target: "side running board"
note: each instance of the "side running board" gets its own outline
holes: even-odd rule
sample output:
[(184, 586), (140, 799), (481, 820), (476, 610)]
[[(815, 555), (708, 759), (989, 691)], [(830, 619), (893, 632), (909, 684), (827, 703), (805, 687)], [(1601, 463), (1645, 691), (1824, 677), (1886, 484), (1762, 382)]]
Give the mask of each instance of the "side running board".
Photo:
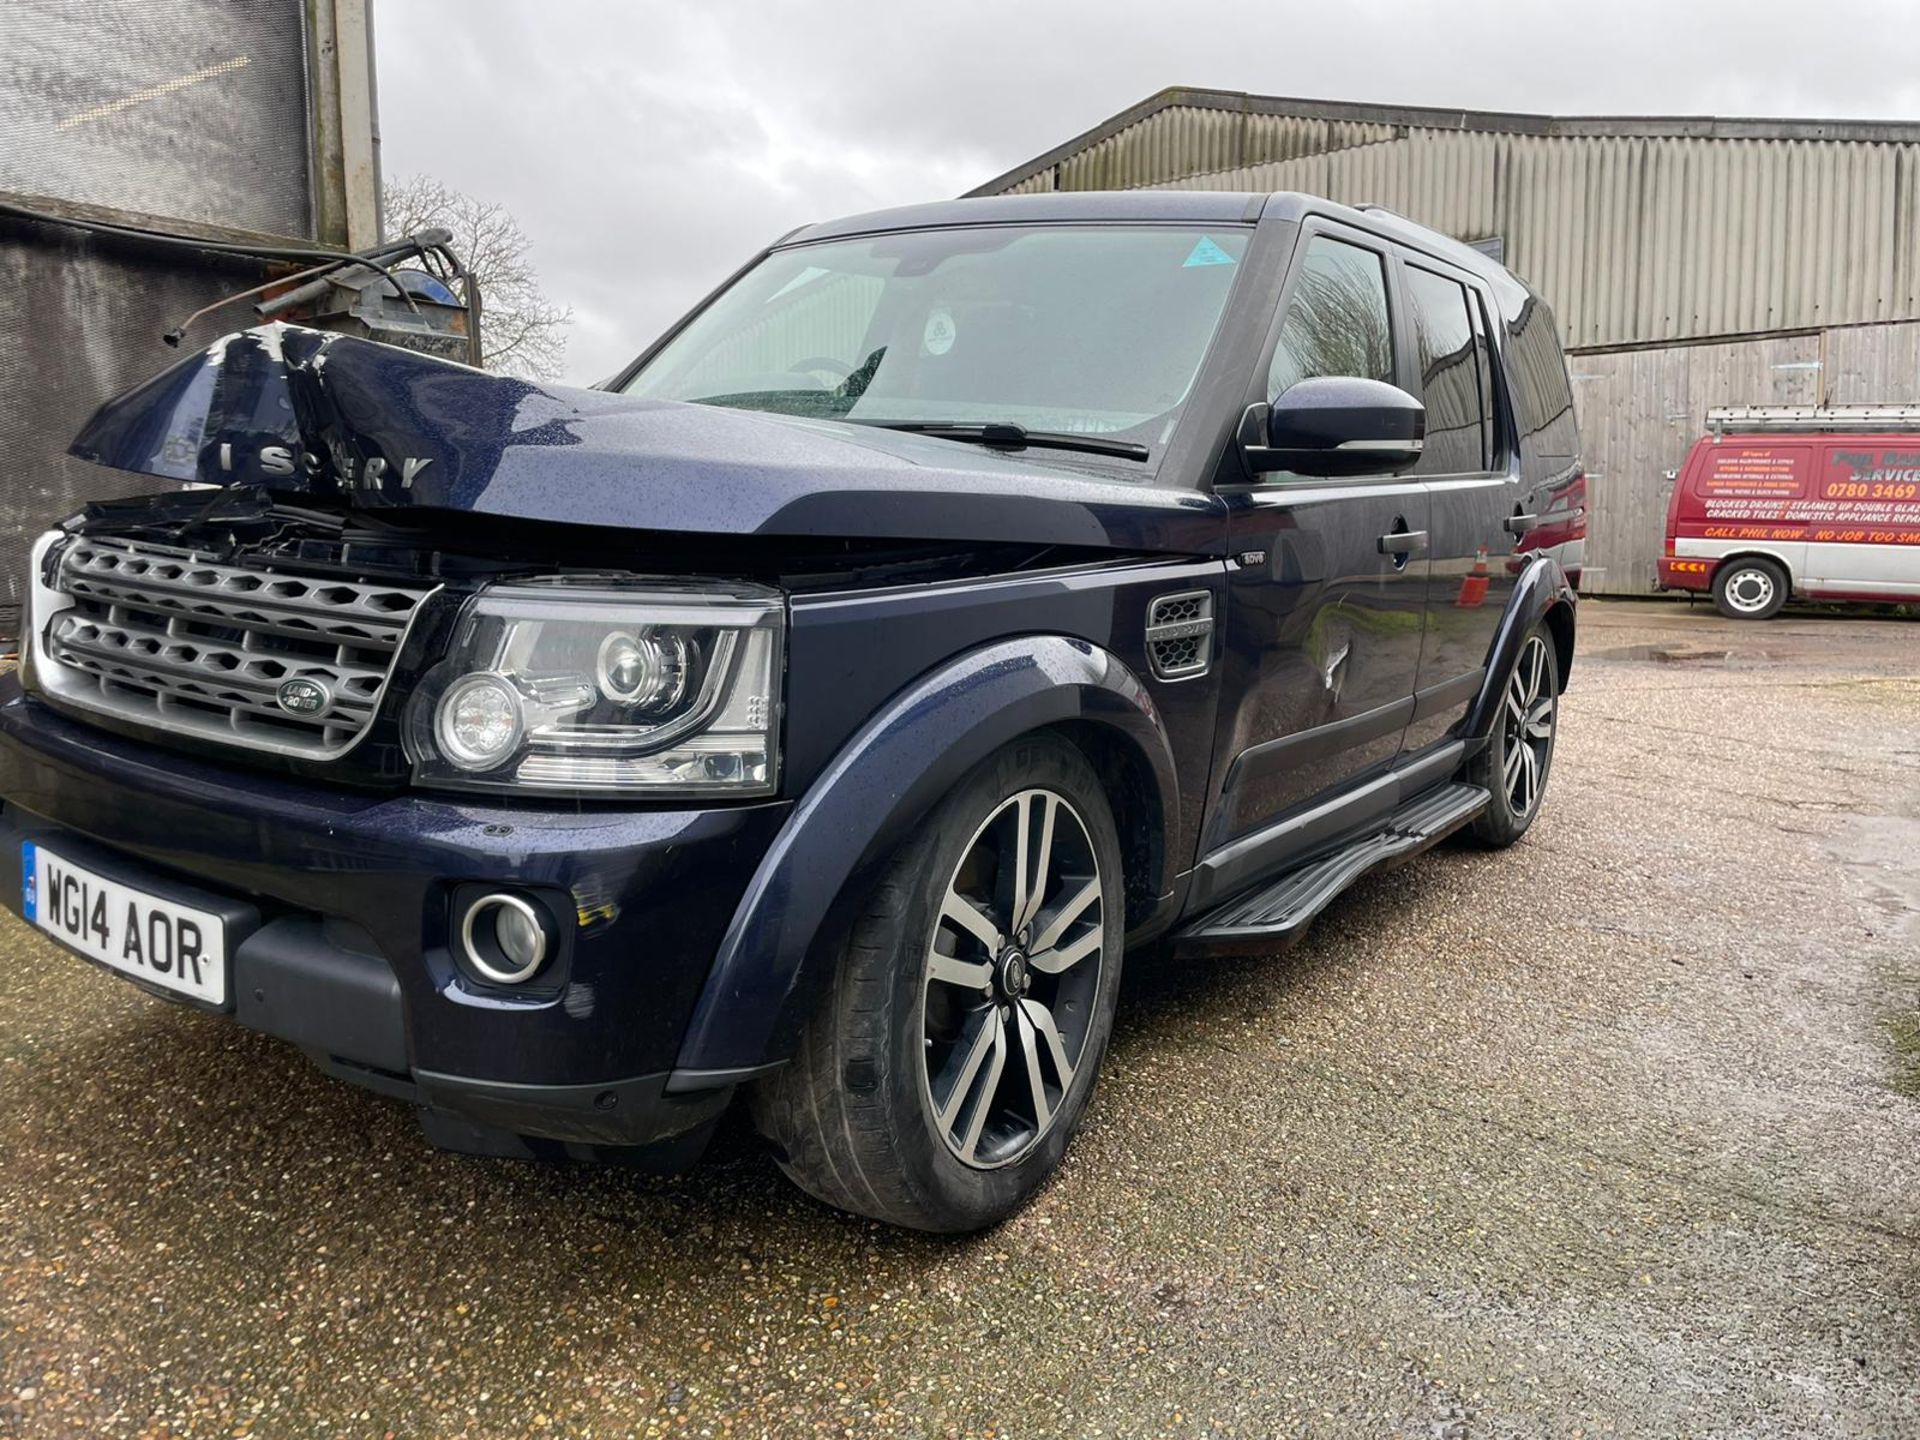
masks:
[(1484, 787), (1451, 782), (1414, 800), (1393, 813), (1379, 829), (1284, 874), (1209, 911), (1175, 933), (1174, 944), (1179, 953), (1255, 953), (1280, 948), (1295, 939), (1313, 917), (1358, 878), (1379, 866), (1423, 852), (1472, 820), (1491, 800)]

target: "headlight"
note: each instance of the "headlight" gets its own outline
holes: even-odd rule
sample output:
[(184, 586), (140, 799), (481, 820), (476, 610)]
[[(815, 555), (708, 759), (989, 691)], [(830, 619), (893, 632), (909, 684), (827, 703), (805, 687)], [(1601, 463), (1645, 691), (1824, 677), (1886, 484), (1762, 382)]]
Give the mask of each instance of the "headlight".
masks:
[(767, 795), (775, 791), (784, 609), (777, 593), (753, 587), (701, 588), (554, 582), (492, 586), (469, 604), (443, 662), (432, 669), (408, 704), (407, 737), (416, 781), (426, 785), (536, 792)]

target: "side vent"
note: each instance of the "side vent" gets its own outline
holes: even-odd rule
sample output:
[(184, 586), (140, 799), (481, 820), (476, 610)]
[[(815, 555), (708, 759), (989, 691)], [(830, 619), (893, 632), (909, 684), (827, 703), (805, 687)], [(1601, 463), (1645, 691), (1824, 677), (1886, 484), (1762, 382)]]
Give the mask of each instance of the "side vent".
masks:
[(1151, 668), (1156, 678), (1170, 682), (1205, 675), (1210, 665), (1213, 624), (1213, 596), (1205, 590), (1174, 593), (1157, 597), (1149, 603), (1145, 635)]

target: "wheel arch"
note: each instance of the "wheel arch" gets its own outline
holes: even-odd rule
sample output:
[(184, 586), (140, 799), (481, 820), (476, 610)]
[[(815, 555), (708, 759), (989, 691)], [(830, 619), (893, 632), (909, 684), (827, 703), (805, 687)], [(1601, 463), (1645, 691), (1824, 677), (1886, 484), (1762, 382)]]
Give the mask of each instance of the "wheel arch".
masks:
[(1470, 741), (1483, 740), (1491, 731), (1509, 671), (1517, 659), (1526, 637), (1538, 624), (1547, 624), (1556, 644), (1558, 680), (1563, 691), (1571, 678), (1577, 597), (1558, 561), (1544, 554), (1522, 571), (1489, 648), (1482, 687), (1470, 707), (1460, 733)]
[(1545, 610), (1543, 618), (1554, 641), (1558, 687), (1564, 692), (1570, 680), (1576, 635), (1576, 620), (1575, 607), (1571, 602), (1557, 600)]
[[(1165, 836), (1168, 817), (1179, 814), (1178, 776), (1172, 743), (1153, 699), (1140, 679), (1116, 656), (1083, 640), (1045, 634), (995, 642), (951, 659), (894, 697), (839, 752), (797, 804), (759, 865), (727, 929), (682, 1040), (670, 1091), (689, 1091), (734, 1083), (781, 1061), (830, 973), (834, 937), (885, 858), (920, 819), (973, 768), (1004, 745), (1036, 731), (1056, 732), (1086, 755), (1108, 794), (1122, 832), (1131, 922), (1137, 893), (1147, 909), (1173, 888)], [(1134, 856), (1147, 857), (1149, 872), (1137, 882), (1132, 872)]]
[(1739, 564), (1750, 561), (1764, 561), (1778, 568), (1786, 580), (1789, 593), (1793, 593), (1796, 583), (1794, 567), (1785, 557), (1774, 551), (1761, 547), (1750, 547), (1737, 550), (1716, 559), (1709, 581), (1710, 586)]
[(1070, 720), (1048, 727), (1081, 752), (1095, 771), (1109, 804), (1120, 841), (1126, 891), (1126, 919), (1129, 930), (1147, 921), (1165, 893), (1168, 824), (1165, 797), (1150, 758), (1138, 738), (1100, 718)]

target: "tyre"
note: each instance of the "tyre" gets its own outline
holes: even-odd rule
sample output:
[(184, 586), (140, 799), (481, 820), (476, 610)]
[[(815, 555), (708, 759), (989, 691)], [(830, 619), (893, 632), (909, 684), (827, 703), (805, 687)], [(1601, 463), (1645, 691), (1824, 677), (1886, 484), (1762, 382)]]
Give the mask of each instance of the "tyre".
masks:
[(1041, 734), (1006, 746), (970, 773), (900, 846), (837, 946), (837, 970), (790, 1063), (757, 1084), (750, 1100), (755, 1121), (787, 1175), (811, 1195), (841, 1209), (920, 1231), (967, 1232), (993, 1225), (1018, 1210), (1051, 1177), (1088, 1106), (1111, 1029), (1122, 960), (1124, 889), (1115, 823), (1100, 783), (1081, 753), (1059, 738)]
[(1469, 780), (1488, 789), (1492, 799), (1472, 824), (1471, 833), (1485, 846), (1504, 849), (1525, 834), (1539, 810), (1548, 782), (1557, 728), (1558, 670), (1555, 641), (1543, 621), (1528, 634), (1508, 675), (1502, 702), (1487, 744), (1469, 768)]
[(1714, 577), (1712, 593), (1716, 606), (1723, 615), (1731, 619), (1758, 620), (1770, 618), (1778, 612), (1789, 598), (1790, 584), (1785, 570), (1774, 560), (1750, 556), (1722, 565)]

